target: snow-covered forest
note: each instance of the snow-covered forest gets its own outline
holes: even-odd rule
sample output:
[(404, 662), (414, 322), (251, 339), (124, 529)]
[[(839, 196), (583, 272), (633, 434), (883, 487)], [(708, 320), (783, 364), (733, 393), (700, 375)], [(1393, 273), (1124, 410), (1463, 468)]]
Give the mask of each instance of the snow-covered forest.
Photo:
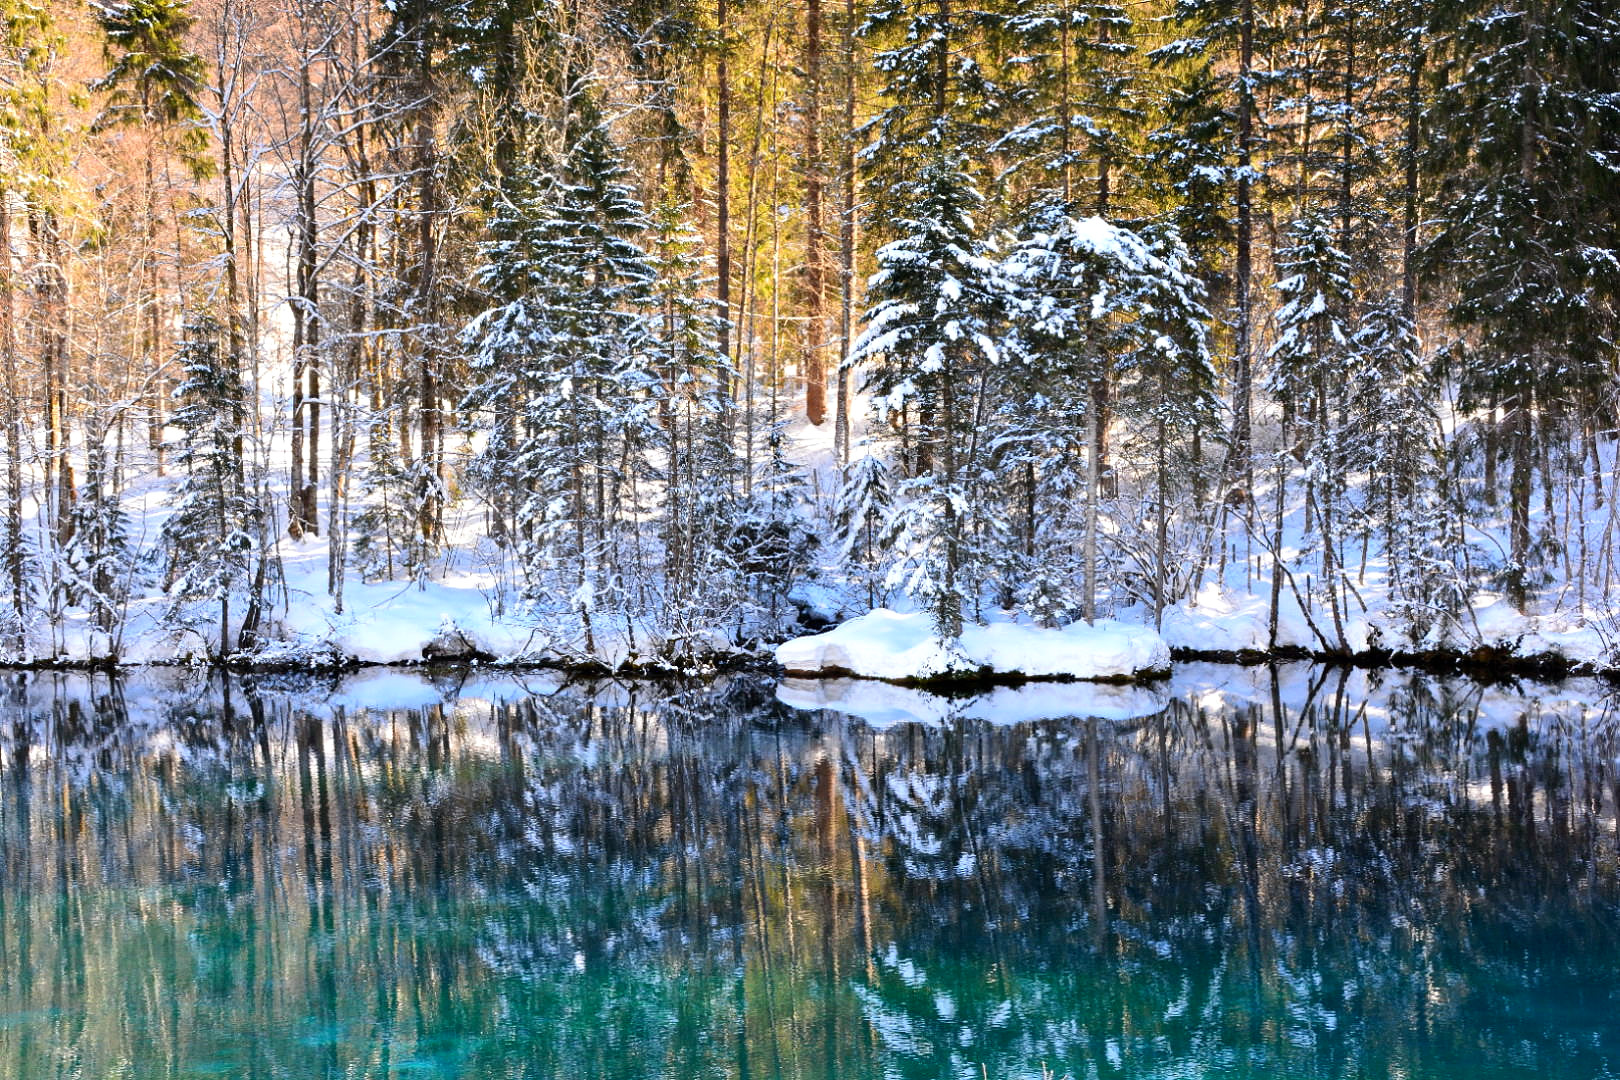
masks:
[(0, 0), (0, 553), (0, 658), (22, 662), (251, 658), (260, 662), (398, 661), (459, 654), (605, 665), (694, 665), (887, 607), (952, 642), (979, 624), (1049, 627), (1114, 619), (1201, 651), (1549, 653), (1597, 667), (1616, 663), (1620, 193), (1620, 12), (1604, 0), (1289, 0), (436, 0)]

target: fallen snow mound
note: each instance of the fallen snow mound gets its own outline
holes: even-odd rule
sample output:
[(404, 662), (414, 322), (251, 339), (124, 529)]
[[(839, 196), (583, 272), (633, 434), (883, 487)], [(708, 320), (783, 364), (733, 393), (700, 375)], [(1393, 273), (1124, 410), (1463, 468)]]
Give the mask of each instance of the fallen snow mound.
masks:
[(879, 608), (824, 633), (790, 640), (776, 648), (776, 661), (792, 675), (846, 675), (885, 680), (923, 679), (984, 670), (1000, 675), (1087, 680), (1130, 679), (1170, 669), (1170, 650), (1160, 635), (1150, 628), (1104, 620), (1091, 625), (1078, 623), (1056, 630), (1004, 622), (965, 626), (960, 637), (948, 642), (937, 637), (930, 617), (923, 613), (904, 614)]

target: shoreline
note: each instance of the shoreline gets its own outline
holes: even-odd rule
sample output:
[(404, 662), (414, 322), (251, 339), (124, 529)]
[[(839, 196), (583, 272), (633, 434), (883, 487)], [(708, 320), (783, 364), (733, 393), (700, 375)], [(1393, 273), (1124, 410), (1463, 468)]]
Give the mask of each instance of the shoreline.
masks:
[[(741, 673), (804, 679), (859, 679), (916, 689), (952, 692), (1032, 684), (1148, 685), (1170, 677), (1170, 670), (1150, 670), (1127, 676), (1085, 679), (1064, 675), (1034, 675), (983, 670), (920, 678), (880, 679), (857, 675), (846, 669), (793, 670), (765, 658), (738, 653), (718, 654), (680, 664), (667, 661), (631, 662), (613, 666), (603, 662), (556, 659), (502, 659), (485, 654), (425, 657), (419, 660), (379, 662), (332, 655), (299, 659), (238, 657), (127, 662), (109, 658), (84, 659), (51, 658), (22, 661), (0, 661), (0, 673), (91, 672), (114, 675), (148, 669), (197, 668), (240, 674), (338, 674), (370, 670), (484, 670), (558, 673), (571, 678), (621, 678), (654, 680), (709, 679)], [(1498, 647), (1483, 645), (1467, 650), (1326, 652), (1288, 646), (1264, 650), (1218, 650), (1171, 647), (1172, 663), (1214, 663), (1256, 667), (1295, 662), (1369, 670), (1395, 670), (1461, 676), (1486, 684), (1524, 680), (1556, 682), (1575, 677), (1596, 677), (1620, 686), (1620, 667), (1594, 665), (1552, 652), (1523, 655)]]
[(1301, 661), (1328, 666), (1373, 670), (1413, 671), (1436, 675), (1463, 675), (1483, 684), (1530, 679), (1552, 683), (1574, 677), (1594, 677), (1620, 684), (1620, 668), (1574, 660), (1560, 653), (1549, 652), (1522, 654), (1496, 646), (1480, 645), (1468, 650), (1430, 650), (1418, 651), (1375, 649), (1359, 651), (1317, 651), (1286, 645), (1269, 650), (1204, 650), (1172, 646), (1172, 659), (1177, 663), (1195, 662), (1224, 663), (1247, 667)]

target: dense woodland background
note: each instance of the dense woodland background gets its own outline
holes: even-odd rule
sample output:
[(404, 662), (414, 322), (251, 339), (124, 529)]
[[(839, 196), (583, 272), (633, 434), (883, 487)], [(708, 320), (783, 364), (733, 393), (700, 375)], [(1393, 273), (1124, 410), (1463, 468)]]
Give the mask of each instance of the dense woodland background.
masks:
[(1352, 648), (1351, 613), (1379, 606), (1413, 643), (1466, 634), (1470, 596), (1492, 589), (1522, 612), (1562, 609), (1613, 628), (1617, 292), (1620, 288), (1620, 14), (1601, 0), (1286, 1), (882, 0), (260, 0), (0, 1), (0, 314), (3, 625), (8, 654), (36, 655), (64, 619), (88, 619), (113, 645), (132, 601), (157, 599), (222, 653), (263, 644), (288, 602), (284, 555), (321, 544), (332, 608), (355, 582), (477, 571), (502, 617), (567, 628), (588, 655), (606, 639), (670, 655), (786, 633), (811, 583), (845, 607), (916, 603), (948, 634), (1001, 612), (1049, 624), (1130, 609), (1152, 620), (1213, 584), (1267, 595), (1273, 627), (1291, 602), (1327, 651)]

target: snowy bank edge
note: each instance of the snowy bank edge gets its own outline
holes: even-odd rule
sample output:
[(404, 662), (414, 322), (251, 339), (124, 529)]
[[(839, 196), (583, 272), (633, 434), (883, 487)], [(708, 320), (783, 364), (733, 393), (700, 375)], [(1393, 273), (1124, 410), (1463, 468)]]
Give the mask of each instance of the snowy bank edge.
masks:
[(1107, 620), (1052, 629), (1005, 622), (965, 626), (959, 637), (945, 641), (936, 634), (928, 615), (877, 608), (825, 632), (795, 638), (776, 646), (775, 661), (792, 678), (858, 678), (908, 685), (997, 681), (1138, 682), (1161, 678), (1170, 673), (1172, 657), (1168, 643), (1150, 627)]

